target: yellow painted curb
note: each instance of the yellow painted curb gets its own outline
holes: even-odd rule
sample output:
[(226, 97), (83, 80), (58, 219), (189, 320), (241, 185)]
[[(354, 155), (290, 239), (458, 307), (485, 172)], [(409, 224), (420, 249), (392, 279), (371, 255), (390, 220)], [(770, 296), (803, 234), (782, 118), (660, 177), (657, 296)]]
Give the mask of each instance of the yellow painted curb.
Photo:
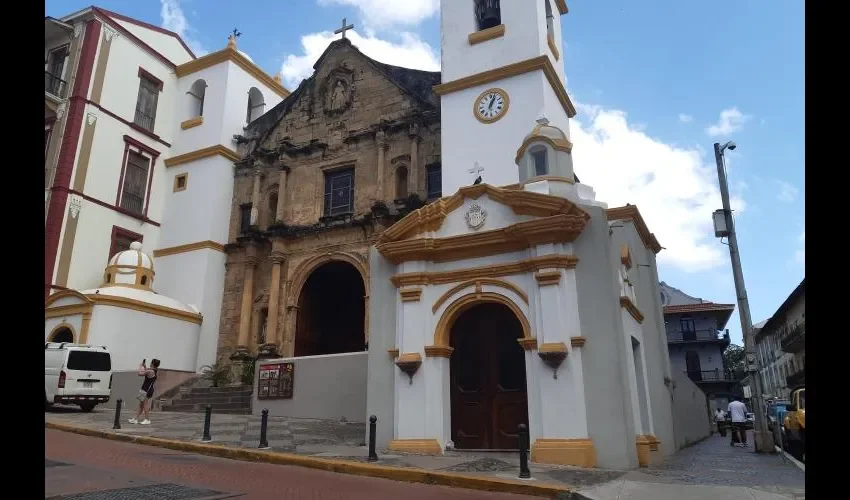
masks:
[(50, 422), (45, 422), (45, 428), (88, 436), (163, 448), (242, 461), (259, 462), (281, 465), (292, 465), (340, 473), (380, 478), (398, 481), (430, 484), (485, 491), (492, 491), (549, 498), (570, 494), (570, 489), (564, 486), (533, 482), (524, 482), (440, 471), (396, 467), (350, 461), (240, 448), (235, 448), (192, 442), (171, 440), (144, 436), (135, 436)]

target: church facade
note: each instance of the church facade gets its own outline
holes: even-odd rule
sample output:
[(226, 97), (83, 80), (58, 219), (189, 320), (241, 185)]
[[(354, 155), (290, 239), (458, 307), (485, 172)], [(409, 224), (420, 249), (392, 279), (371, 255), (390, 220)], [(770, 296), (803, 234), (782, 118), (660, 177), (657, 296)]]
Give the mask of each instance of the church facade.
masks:
[[(467, 449), (511, 450), (519, 447), (518, 425), (528, 425), (532, 460), (543, 463), (612, 468), (648, 465), (675, 451), (672, 405), (673, 385), (663, 325), (655, 255), (662, 249), (634, 205), (610, 208), (575, 176), (568, 120), (577, 113), (563, 85), (561, 16), (568, 11), (563, 1), (489, 0), (460, 0), (441, 4), (442, 74), (425, 73), (382, 65), (363, 56), (345, 39), (334, 42), (316, 64), (314, 75), (246, 131), (246, 156), (237, 164), (219, 354), (237, 361), (254, 354), (294, 363), (295, 371), (323, 362), (339, 381), (362, 376), (360, 364), (343, 373), (330, 355), (367, 351), (366, 414), (378, 416), (377, 446), (398, 452), (434, 454)], [(347, 384), (329, 384), (322, 397), (350, 396)], [(419, 196), (403, 204), (395, 201), (413, 193)]]
[(244, 157), (236, 163), (221, 319), (218, 358), (277, 355), (302, 356), (364, 351), (368, 343), (368, 294), (370, 279), (368, 252), (380, 234), (396, 220), (430, 200), (440, 199), (440, 101), (431, 88), (439, 82), (439, 74), (391, 66), (371, 60), (344, 38), (333, 42), (315, 64), (315, 73), (282, 102), (247, 127), (240, 151)]

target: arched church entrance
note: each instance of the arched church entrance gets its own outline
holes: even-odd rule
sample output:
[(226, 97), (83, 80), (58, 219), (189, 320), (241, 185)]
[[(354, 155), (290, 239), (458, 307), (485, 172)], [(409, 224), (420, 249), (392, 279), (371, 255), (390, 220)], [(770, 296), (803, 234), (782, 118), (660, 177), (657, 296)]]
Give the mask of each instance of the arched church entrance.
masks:
[(451, 435), (456, 449), (476, 449), (515, 450), (519, 448), (517, 428), (520, 423), (528, 424), (527, 388), (524, 350), (517, 341), (523, 334), (520, 321), (507, 306), (497, 303), (483, 303), (471, 307), (458, 316), (451, 329), (450, 344), (454, 349), (450, 361), (451, 407)]
[(351, 264), (341, 261), (331, 261), (315, 269), (306, 281), (299, 296), (294, 350), (295, 356), (304, 356), (356, 352), (365, 350), (365, 286), (360, 272)]
[(59, 327), (51, 336), (50, 341), (60, 343), (74, 343), (74, 337), (73, 333), (70, 328), (66, 327)]

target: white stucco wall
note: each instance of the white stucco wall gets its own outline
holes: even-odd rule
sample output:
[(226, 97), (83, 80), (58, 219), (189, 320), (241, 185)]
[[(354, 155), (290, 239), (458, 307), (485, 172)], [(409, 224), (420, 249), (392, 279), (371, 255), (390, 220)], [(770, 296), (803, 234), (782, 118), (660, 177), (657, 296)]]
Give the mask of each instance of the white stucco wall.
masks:
[(155, 249), (159, 233), (159, 228), (84, 199), (79, 213), (71, 263), (69, 271), (67, 288), (81, 290), (98, 287), (102, 283), (104, 270), (108, 262), (109, 256), (111, 231), (114, 225), (143, 235), (143, 250), (150, 253)]
[(152, 48), (177, 65), (187, 62), (193, 59), (183, 46), (175, 37), (126, 21), (116, 19), (115, 21)]
[[(173, 68), (165, 64), (162, 60), (151, 54), (126, 37), (118, 35), (112, 38), (108, 62), (106, 68), (100, 105), (106, 109), (132, 123), (134, 119), (139, 87), (139, 66), (163, 82), (163, 89), (159, 94), (153, 132), (166, 142), (172, 143), (173, 126), (176, 119), (175, 107), (177, 95), (177, 80)], [(156, 150), (165, 147), (161, 145)]]
[(193, 323), (114, 306), (96, 305), (93, 310), (89, 333), (88, 343), (94, 345), (105, 345), (112, 354), (113, 371), (125, 371), (137, 368), (142, 359), (160, 358), (162, 368), (187, 371), (194, 371), (200, 326)]
[(204, 319), (200, 329), (197, 358), (195, 369), (214, 363), (218, 345), (219, 326), (224, 284), (226, 255), (219, 251), (206, 248), (190, 252), (163, 256), (156, 259), (156, 268), (160, 278), (155, 280), (155, 289), (184, 303), (197, 307)]
[(232, 138), (234, 134), (240, 134), (244, 132), (243, 128), (247, 125), (246, 118), (248, 95), (251, 88), (255, 87), (262, 93), (265, 104), (263, 112), (267, 112), (279, 103), (283, 98), (274, 92), (268, 87), (234, 63), (228, 63), (227, 78), (227, 100), (225, 104), (223, 127), (221, 131), (221, 143), (233, 148)]
[[(231, 161), (221, 156), (216, 155), (173, 167), (164, 170), (164, 184), (168, 184), (168, 189), (162, 189), (167, 207), (162, 220), (161, 238), (157, 248), (168, 248), (179, 245), (209, 240), (223, 244), (227, 243), (233, 185), (233, 165)], [(186, 190), (174, 192), (173, 188), (175, 176), (188, 173)]]
[[(447, 82), (477, 73), (535, 57), (549, 52), (546, 40), (546, 20), (543, 2), (523, 0), (501, 0), (501, 19), (506, 28), (505, 36), (474, 45), (470, 45), (468, 39), (470, 34), (478, 31), (474, 15), (474, 0), (455, 0), (441, 3), (442, 60), (442, 81)], [(553, 8), (553, 13), (558, 17), (557, 8)]]
[[(225, 142), (221, 142), (221, 133), (224, 128), (224, 118), (226, 109), (235, 98), (228, 90), (228, 67), (231, 63), (226, 61), (179, 78), (177, 83), (178, 89), (175, 111), (177, 115), (174, 125), (175, 144), (172, 153), (175, 156), (217, 144), (221, 144), (227, 147), (235, 148), (230, 139)], [(203, 79), (207, 84), (204, 102), (203, 117), (203, 123), (198, 126), (184, 130), (179, 125), (184, 121), (197, 117), (192, 107), (198, 100), (186, 94), (199, 79)]]
[[(547, 97), (552, 91), (551, 86), (541, 70), (520, 75), (441, 96), (442, 130), (441, 140), (443, 168), (443, 195), (448, 196), (455, 193), (459, 187), (472, 184), (474, 177), (468, 172), (478, 162), (484, 169), (481, 174), (486, 183), (499, 186), (515, 183), (519, 181), (519, 171), (514, 159), (524, 137), (532, 131), (543, 111), (551, 123), (561, 127), (568, 133), (568, 120), (565, 112), (557, 100)], [(473, 106), (481, 92), (494, 87), (500, 88), (507, 92), (510, 99), (510, 106), (503, 118), (495, 122), (486, 124), (479, 121), (473, 111)]]

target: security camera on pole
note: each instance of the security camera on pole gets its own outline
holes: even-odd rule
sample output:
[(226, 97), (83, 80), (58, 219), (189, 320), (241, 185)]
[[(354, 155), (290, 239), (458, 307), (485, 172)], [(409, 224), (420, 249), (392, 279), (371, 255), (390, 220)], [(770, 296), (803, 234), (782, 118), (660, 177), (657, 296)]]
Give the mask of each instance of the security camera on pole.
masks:
[(737, 146), (731, 141), (724, 144), (714, 143), (714, 149), (723, 209), (715, 211), (713, 215), (715, 237), (728, 237), (728, 241), (738, 304), (746, 357), (746, 369), (750, 376), (753, 388), (751, 403), (755, 418), (754, 427), (754, 438), (755, 450), (759, 452), (774, 453), (773, 436), (767, 430), (762, 393), (761, 381), (758, 372), (758, 367), (752, 328), (752, 323), (747, 295), (744, 282), (733, 219), (730, 204), (724, 158), (724, 150), (735, 150)]

